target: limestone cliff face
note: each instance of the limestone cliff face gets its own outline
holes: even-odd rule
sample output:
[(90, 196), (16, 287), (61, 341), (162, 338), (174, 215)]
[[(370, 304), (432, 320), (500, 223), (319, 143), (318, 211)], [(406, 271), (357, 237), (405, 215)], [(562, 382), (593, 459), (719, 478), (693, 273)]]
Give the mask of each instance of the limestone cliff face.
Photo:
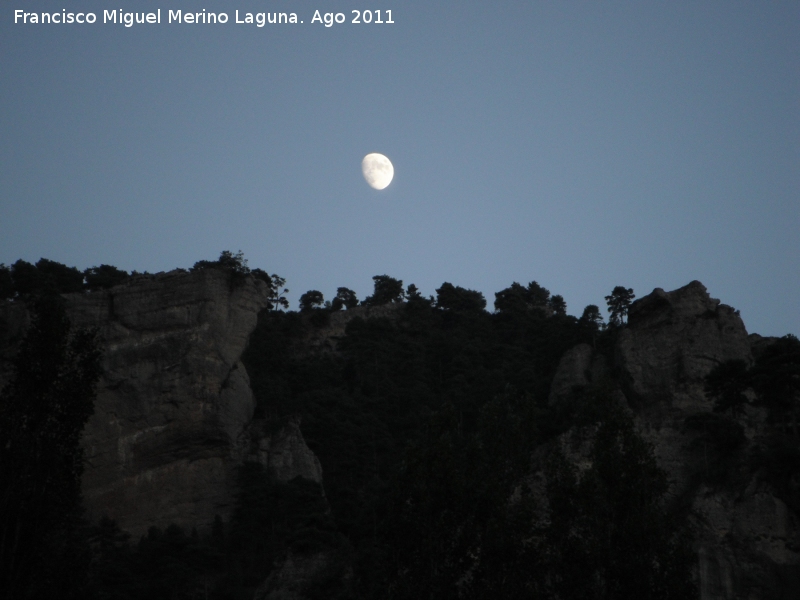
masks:
[(603, 356), (594, 351), (590, 345), (584, 343), (576, 346), (566, 352), (560, 361), (552, 383), (548, 403), (552, 405), (567, 398), (576, 388), (581, 388), (598, 381), (608, 373), (606, 362)]
[[(800, 589), (800, 523), (797, 517), (757, 473), (748, 472), (746, 465), (740, 465), (746, 481), (736, 486), (697, 484), (698, 459), (697, 432), (686, 427), (687, 418), (710, 413), (712, 408), (703, 391), (703, 380), (714, 366), (729, 359), (753, 360), (753, 354), (770, 341), (758, 336), (748, 336), (742, 321), (734, 309), (710, 298), (703, 284), (696, 281), (670, 293), (659, 289), (631, 304), (627, 326), (620, 333), (615, 347), (614, 366), (620, 374), (620, 384), (642, 435), (651, 442), (660, 465), (667, 471), (671, 481), (671, 497), (688, 497), (693, 509), (693, 526), (696, 534), (697, 566), (702, 600), (796, 598)], [(557, 401), (576, 386), (584, 386), (591, 382), (592, 365), (597, 362), (590, 347), (584, 344), (567, 352), (560, 363), (551, 392), (551, 403)], [(747, 438), (741, 456), (748, 456), (764, 432), (764, 413), (750, 407), (738, 420)]]
[(94, 522), (105, 513), (137, 537), (153, 525), (162, 527), (171, 522), (188, 527), (205, 527), (216, 514), (228, 515), (235, 486), (235, 470), (247, 448), (246, 432), (255, 407), (247, 373), (239, 359), (256, 324), (258, 312), (267, 305), (267, 291), (264, 283), (249, 279), (232, 289), (226, 272), (210, 269), (194, 273), (174, 272), (139, 277), (109, 290), (67, 296), (69, 316), (75, 326), (97, 326), (104, 341), (103, 371), (93, 415), (86, 427), (83, 438), (87, 462), (83, 485), (87, 516)]
[[(241, 357), (257, 321), (258, 313), (268, 305), (266, 284), (249, 278), (232, 287), (226, 271), (208, 269), (191, 273), (180, 271), (135, 277), (109, 290), (65, 296), (73, 327), (98, 327), (104, 348), (102, 363), (104, 374), (98, 385), (94, 412), (85, 429), (82, 440), (87, 463), (83, 479), (84, 503), (91, 523), (108, 514), (136, 538), (152, 526), (164, 527), (173, 522), (187, 529), (208, 527), (217, 513), (227, 519), (231, 513), (238, 466), (245, 460), (260, 460), (283, 482), (300, 475), (321, 483), (320, 463), (306, 445), (296, 421), (269, 435), (253, 422), (255, 402)], [(8, 377), (9, 360), (27, 325), (28, 316), (22, 303), (0, 303), (0, 385)]]
[(277, 481), (287, 483), (296, 477), (300, 477), (316, 483), (322, 484), (322, 468), (319, 460), (306, 444), (300, 428), (300, 422), (298, 418), (292, 418), (275, 433), (271, 433), (265, 430), (266, 423), (262, 421), (254, 423), (250, 429), (251, 441), (250, 451), (246, 460), (258, 462), (268, 469)]
[(697, 410), (706, 403), (702, 385), (703, 378), (716, 364), (731, 359), (741, 359), (752, 362), (750, 346), (744, 324), (734, 309), (709, 296), (704, 286), (697, 280), (671, 293), (659, 288), (632, 304), (628, 317), (628, 327), (621, 332), (617, 345), (617, 363), (622, 368), (623, 382), (626, 392), (632, 400), (647, 399), (647, 403), (662, 402), (665, 406)]

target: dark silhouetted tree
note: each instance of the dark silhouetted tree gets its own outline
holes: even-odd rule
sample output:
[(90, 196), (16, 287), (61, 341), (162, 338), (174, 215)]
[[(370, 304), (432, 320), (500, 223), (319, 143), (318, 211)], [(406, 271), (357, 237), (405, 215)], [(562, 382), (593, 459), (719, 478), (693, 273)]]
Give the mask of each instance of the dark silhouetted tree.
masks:
[(235, 254), (228, 250), (224, 250), (216, 261), (209, 261), (205, 260), (197, 261), (191, 269), (193, 271), (211, 268), (221, 268), (244, 275), (249, 274), (250, 270), (241, 250)]
[(758, 402), (768, 408), (774, 420), (791, 423), (793, 434), (798, 437), (798, 418), (800, 411), (800, 339), (790, 334), (779, 339), (765, 349), (757, 359), (752, 371), (752, 385), (758, 397)]
[(222, 267), (227, 268), (235, 272), (242, 274), (249, 274), (250, 272), (247, 259), (245, 259), (242, 250), (234, 254), (227, 250), (222, 252), (218, 260), (219, 263)]
[(11, 273), (11, 269), (4, 264), (0, 263), (0, 300), (2, 300), (14, 297), (15, 293), (15, 287)]
[(355, 292), (349, 288), (343, 287), (339, 287), (337, 290), (337, 294), (332, 303), (331, 306), (333, 310), (341, 310), (343, 306), (348, 309), (356, 308), (359, 302)]
[(268, 286), (272, 287), (272, 279), (270, 275), (265, 271), (259, 268), (256, 268), (251, 270), (250, 274), (257, 280), (265, 282)]
[(90, 585), (96, 593), (97, 600), (111, 600), (117, 598), (128, 600), (136, 597), (134, 590), (138, 587), (133, 570), (132, 552), (129, 542), (131, 535), (122, 530), (115, 521), (103, 516), (97, 526), (90, 528), (89, 540), (92, 550), (92, 562), (89, 569)]
[(80, 514), (80, 486), (83, 469), (83, 452), (79, 442), (84, 425), (93, 411), (96, 384), (100, 375), (100, 353), (95, 331), (83, 330), (72, 332), (60, 296), (46, 295), (37, 299), (32, 306), (32, 320), (27, 335), (14, 361), (12, 378), (0, 395), (0, 510), (0, 588), (6, 591), (8, 598), (39, 597), (69, 597), (81, 587), (81, 570), (84, 577), (89, 563), (80, 565), (80, 553), (70, 546)]
[(269, 303), (267, 308), (270, 310), (278, 310), (279, 308), (288, 309), (289, 303), (285, 295), (289, 293), (289, 289), (285, 287), (286, 280), (275, 274), (271, 275), (260, 269), (256, 268), (251, 271), (251, 275), (258, 280), (264, 281), (268, 287), (268, 297)]
[(550, 291), (540, 285), (535, 281), (533, 281), (528, 284), (527, 290), (528, 296), (528, 300), (532, 306), (546, 306), (550, 297)]
[(299, 303), (300, 310), (305, 312), (323, 306), (324, 302), (324, 295), (319, 291), (315, 290), (311, 290), (301, 295)]
[(632, 288), (625, 288), (622, 286), (616, 286), (612, 291), (611, 295), (605, 297), (610, 315), (609, 318), (609, 324), (613, 326), (621, 326), (625, 321), (630, 306), (635, 296)]
[(19, 258), (11, 267), (11, 273), (15, 289), (21, 295), (29, 295), (38, 293), (43, 289), (44, 285), (43, 279), (39, 271), (34, 265)]
[(241, 250), (235, 254), (227, 250), (223, 250), (217, 261), (209, 261), (203, 260), (196, 262), (190, 270), (193, 272), (210, 268), (223, 270), (229, 274), (229, 281), (231, 289), (243, 284), (246, 278), (251, 272), (246, 260)]
[(407, 287), (406, 294), (406, 298), (408, 305), (408, 309), (413, 312), (413, 311), (426, 310), (431, 308), (435, 303), (435, 298), (431, 296), (427, 298), (423, 297), (415, 284), (411, 284)]
[(578, 322), (583, 326), (587, 326), (594, 330), (602, 329), (603, 325), (603, 318), (597, 305), (587, 305), (584, 310)]
[[(409, 449), (402, 464), (391, 521), (393, 531), (392, 550), (397, 568), (394, 597), (406, 599), (427, 598), (447, 599), (468, 598), (508, 598), (511, 585), (501, 583), (504, 579), (529, 577), (529, 564), (519, 564), (516, 557), (522, 554), (522, 539), (531, 535), (531, 521), (517, 523), (514, 535), (508, 531), (514, 516), (509, 500), (530, 466), (530, 455), (535, 439), (533, 402), (527, 396), (509, 392), (487, 402), (482, 408), (474, 428), (467, 428), (456, 406), (448, 404), (432, 416), (419, 443)], [(471, 587), (480, 589), (480, 593), (474, 596), (469, 593)]]
[(90, 290), (108, 289), (127, 280), (130, 276), (126, 271), (121, 270), (114, 266), (102, 264), (98, 267), (93, 267), (85, 270), (83, 274), (85, 279), (86, 288)]
[(42, 258), (34, 265), (20, 259), (13, 264), (10, 270), (11, 277), (15, 291), (21, 295), (26, 296), (36, 295), (44, 292), (51, 293), (71, 293), (84, 291), (84, 275), (76, 268), (67, 266), (48, 259)]
[(474, 312), (483, 311), (486, 306), (486, 301), (482, 293), (477, 291), (467, 289), (445, 282), (436, 290), (437, 296), (437, 307), (442, 309), (463, 312)]
[(289, 305), (288, 300), (285, 295), (289, 293), (289, 289), (285, 287), (286, 279), (274, 274), (271, 277), (272, 281), (272, 285), (271, 289), (272, 293), (270, 300), (271, 305), (277, 311), (279, 308), (288, 309)]
[(495, 299), (494, 306), (497, 311), (508, 314), (517, 314), (526, 312), (534, 308), (547, 308), (550, 297), (550, 292), (535, 281), (529, 283), (527, 287), (524, 287), (520, 284), (514, 281), (510, 287), (495, 293)]
[(564, 316), (566, 315), (567, 306), (563, 296), (559, 295), (552, 295), (549, 300), (547, 304), (552, 311), (555, 315)]
[(83, 291), (83, 286), (84, 274), (74, 267), (68, 267), (63, 264), (43, 258), (36, 263), (36, 268), (40, 273), (44, 286), (48, 289), (60, 293), (73, 293)]
[(520, 283), (514, 282), (510, 287), (495, 293), (495, 303), (494, 301), (495, 310), (505, 313), (518, 313), (526, 311), (529, 305), (527, 298), (527, 290)]
[(666, 473), (658, 467), (651, 447), (637, 434), (631, 417), (613, 403), (610, 396), (600, 391), (598, 401), (605, 403), (607, 412), (599, 424), (588, 460), (590, 467), (584, 471), (557, 451), (547, 470), (547, 496), (549, 508), (549, 522), (541, 532), (538, 564), (547, 574), (537, 583), (542, 597), (561, 598), (645, 598), (656, 600), (679, 600), (698, 596), (691, 574), (694, 559), (688, 531), (683, 520), (665, 510), (663, 501), (668, 488)]
[(592, 345), (596, 347), (598, 332), (606, 328), (603, 322), (603, 318), (598, 307), (595, 305), (587, 305), (584, 310), (578, 322), (581, 327), (588, 329), (591, 333), (592, 341)]
[(373, 295), (366, 298), (363, 303), (370, 306), (377, 306), (390, 303), (401, 302), (404, 298), (403, 282), (386, 275), (381, 275), (372, 277), (374, 284), (374, 290)]
[(735, 359), (723, 362), (714, 367), (705, 378), (705, 394), (707, 398), (714, 401), (714, 412), (723, 412), (730, 410), (733, 418), (737, 418), (742, 408), (748, 400), (744, 393), (750, 386), (750, 378), (745, 361)]

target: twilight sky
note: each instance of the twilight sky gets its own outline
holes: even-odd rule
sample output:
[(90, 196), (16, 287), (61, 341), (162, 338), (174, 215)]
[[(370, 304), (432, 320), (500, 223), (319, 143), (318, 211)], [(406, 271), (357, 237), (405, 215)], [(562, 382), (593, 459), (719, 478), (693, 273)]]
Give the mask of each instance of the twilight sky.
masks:
[[(428, 296), (444, 281), (483, 292), (491, 308), (496, 290), (534, 280), (566, 299), (569, 313), (579, 316), (587, 303), (601, 306), (615, 284), (633, 288), (639, 298), (659, 286), (669, 291), (698, 278), (716, 298), (739, 309), (749, 331), (769, 335), (800, 334), (800, 2), (427, 1), (417, 2), (130, 0), (10, 0), (0, 10), (0, 263), (48, 258), (82, 269), (103, 263), (130, 270), (157, 272), (216, 258), (222, 250), (243, 251), (250, 265), (287, 278), (293, 310), (301, 293), (317, 288), (330, 300), (340, 285), (353, 288), (361, 298), (372, 292), (372, 275), (386, 274), (417, 285)], [(96, 12), (95, 25), (14, 24), (14, 10), (59, 11)], [(382, 192), (370, 188), (361, 176), (360, 161), (369, 151), (387, 154), (396, 168), (393, 183)], [(304, 24), (258, 26), (233, 23), (238, 12), (293, 11)], [(162, 24), (103, 25), (103, 10), (152, 11), (161, 8)], [(167, 24), (169, 9), (228, 13), (228, 24)], [(352, 9), (391, 9), (394, 24), (351, 24)], [(315, 11), (345, 13), (346, 23), (329, 27), (310, 23)]]

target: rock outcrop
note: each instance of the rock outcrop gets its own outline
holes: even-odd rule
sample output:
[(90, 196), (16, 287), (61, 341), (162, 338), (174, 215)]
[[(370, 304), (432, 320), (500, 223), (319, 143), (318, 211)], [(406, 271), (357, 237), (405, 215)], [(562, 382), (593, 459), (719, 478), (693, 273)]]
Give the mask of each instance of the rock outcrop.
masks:
[(549, 404), (552, 405), (567, 398), (577, 389), (583, 388), (592, 383), (598, 381), (604, 376), (608, 374), (605, 358), (594, 350), (590, 345), (584, 343), (576, 346), (566, 352), (561, 359), (552, 383), (549, 398)]
[[(696, 537), (697, 570), (702, 600), (798, 598), (800, 587), (800, 520), (757, 473), (749, 471), (744, 457), (750, 455), (765, 431), (763, 410), (750, 408), (737, 421), (745, 436), (737, 466), (745, 481), (736, 484), (698, 485), (698, 432), (687, 426), (691, 419), (711, 414), (712, 404), (704, 395), (703, 380), (714, 366), (732, 358), (752, 363), (754, 356), (775, 340), (748, 334), (736, 310), (710, 298), (704, 285), (695, 281), (671, 293), (659, 289), (631, 304), (627, 326), (619, 333), (614, 352), (614, 367), (619, 374), (619, 382), (641, 433), (652, 445), (660, 466), (666, 470), (671, 482), (670, 499), (681, 498), (692, 505), (692, 522)], [(583, 343), (567, 352), (561, 360), (551, 391), (551, 403), (590, 383), (592, 365), (596, 362), (591, 347)]]
[(307, 446), (300, 429), (300, 422), (298, 418), (292, 418), (275, 433), (264, 430), (265, 423), (261, 422), (253, 426), (251, 430), (251, 451), (247, 459), (259, 463), (267, 469), (278, 482), (286, 483), (298, 476), (322, 485), (322, 469), (319, 459)]
[[(73, 326), (98, 328), (103, 345), (103, 375), (98, 385), (94, 413), (87, 424), (82, 437), (86, 460), (83, 482), (84, 503), (89, 521), (96, 522), (106, 514), (136, 538), (154, 525), (163, 528), (173, 522), (187, 529), (209, 527), (217, 513), (227, 520), (232, 510), (239, 467), (244, 460), (260, 460), (283, 482), (299, 475), (321, 483), (321, 464), (305, 444), (297, 422), (290, 422), (282, 429), (267, 436), (253, 420), (255, 402), (241, 356), (257, 323), (258, 313), (268, 305), (266, 284), (251, 277), (233, 284), (225, 270), (207, 269), (189, 273), (181, 270), (153, 275), (136, 276), (111, 289), (64, 296)], [(0, 303), (0, 370), (0, 385), (8, 375), (8, 362), (29, 320), (23, 303)], [(261, 458), (258, 448), (267, 453)]]
[(235, 472), (247, 449), (247, 430), (256, 405), (240, 358), (257, 320), (258, 312), (268, 305), (266, 284), (249, 278), (232, 289), (227, 272), (210, 268), (192, 274), (179, 271), (135, 278), (109, 290), (67, 296), (69, 316), (76, 327), (97, 327), (104, 342), (103, 377), (98, 387), (95, 412), (85, 428), (83, 439), (87, 462), (83, 487), (87, 516), (92, 522), (107, 514), (136, 537), (154, 525), (162, 527), (173, 522), (185, 527), (206, 527), (217, 514), (228, 516), (235, 487)]
[(650, 405), (657, 401), (668, 407), (691, 410), (709, 408), (703, 392), (703, 377), (716, 365), (729, 359), (742, 359), (751, 363), (752, 356), (745, 326), (734, 309), (709, 296), (705, 287), (697, 280), (677, 290), (665, 293), (660, 287), (631, 305), (628, 316), (628, 325), (620, 334), (616, 349), (617, 353), (616, 362), (621, 367), (624, 390), (632, 401), (644, 401)]

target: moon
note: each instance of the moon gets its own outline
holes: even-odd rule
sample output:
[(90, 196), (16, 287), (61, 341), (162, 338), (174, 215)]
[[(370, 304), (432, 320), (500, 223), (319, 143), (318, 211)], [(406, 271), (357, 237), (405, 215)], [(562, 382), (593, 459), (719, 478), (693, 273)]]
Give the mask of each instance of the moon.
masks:
[(362, 173), (367, 183), (374, 189), (381, 190), (385, 188), (391, 183), (394, 173), (394, 169), (390, 160), (385, 156), (379, 153), (370, 153), (365, 156), (362, 161)]

